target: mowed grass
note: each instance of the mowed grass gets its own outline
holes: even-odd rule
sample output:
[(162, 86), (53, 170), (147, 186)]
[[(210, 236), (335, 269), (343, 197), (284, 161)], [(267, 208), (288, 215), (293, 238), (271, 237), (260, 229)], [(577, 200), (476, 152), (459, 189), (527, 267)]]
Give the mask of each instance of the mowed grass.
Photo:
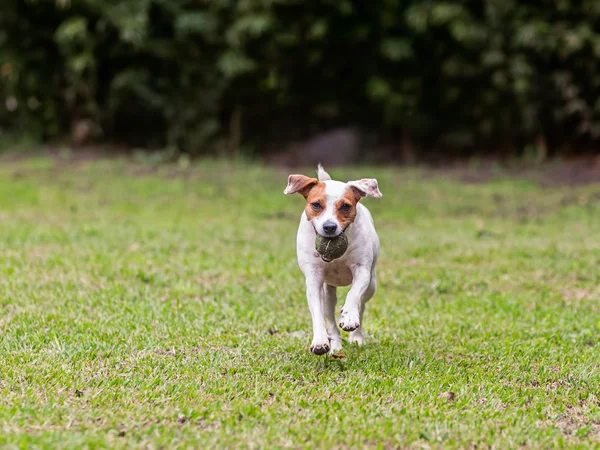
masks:
[(41, 157), (0, 164), (0, 447), (5, 448), (482, 448), (600, 447), (600, 186), (546, 187), (504, 176), (477, 185), (426, 175), (420, 170), (354, 168), (330, 170), (336, 179), (378, 177), (383, 198), (364, 201), (373, 213), (382, 244), (378, 273), (379, 290), (366, 309), (367, 346), (344, 345), (344, 358), (316, 357), (309, 352), (312, 331), (302, 276), (295, 262), (295, 234), (304, 199), (282, 194), (288, 175), (282, 170), (211, 162), (154, 168), (117, 159), (70, 164)]

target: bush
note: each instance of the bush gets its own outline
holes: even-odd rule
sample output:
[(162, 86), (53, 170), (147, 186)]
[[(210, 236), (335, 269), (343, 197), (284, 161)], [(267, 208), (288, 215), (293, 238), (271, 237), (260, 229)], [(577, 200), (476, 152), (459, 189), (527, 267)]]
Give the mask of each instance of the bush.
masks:
[(600, 5), (596, 0), (525, 2), (510, 0), (465, 1), (417, 0), (319, 0), (312, 2), (293, 0), (4, 0), (0, 12), (0, 95), (3, 99), (0, 126), (48, 139), (64, 136), (82, 119), (91, 124), (97, 138), (147, 146), (172, 146), (195, 153), (217, 148), (232, 152), (247, 143), (264, 150), (263, 144), (305, 135), (308, 131), (351, 123), (390, 136), (415, 141), (417, 148), (470, 150), (483, 148), (515, 153), (534, 143), (540, 152), (599, 141), (600, 133)]

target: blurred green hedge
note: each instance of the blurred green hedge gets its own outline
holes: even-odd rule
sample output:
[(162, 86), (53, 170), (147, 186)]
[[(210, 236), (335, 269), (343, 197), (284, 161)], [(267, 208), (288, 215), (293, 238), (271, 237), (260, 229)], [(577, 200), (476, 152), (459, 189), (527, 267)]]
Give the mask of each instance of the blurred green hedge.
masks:
[(1, 0), (0, 15), (0, 128), (52, 139), (70, 134), (74, 124), (87, 123), (97, 139), (147, 146), (174, 146), (183, 151), (201, 153), (219, 143), (232, 151), (247, 143), (264, 150), (263, 144), (305, 135), (307, 131), (349, 124), (399, 139), (409, 139), (418, 148), (517, 152), (531, 144), (560, 151), (600, 140), (600, 0), (542, 0), (530, 3), (513, 0), (458, 1), (417, 0)]

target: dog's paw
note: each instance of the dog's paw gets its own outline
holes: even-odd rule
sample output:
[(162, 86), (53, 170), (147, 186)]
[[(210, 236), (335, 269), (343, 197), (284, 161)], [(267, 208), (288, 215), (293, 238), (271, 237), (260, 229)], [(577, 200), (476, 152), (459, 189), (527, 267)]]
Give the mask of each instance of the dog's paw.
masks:
[(341, 339), (337, 338), (338, 339), (331, 339), (330, 337), (330, 346), (331, 348), (330, 353), (333, 354), (340, 352), (342, 349), (342, 343)]
[(361, 330), (359, 329), (358, 329), (350, 333), (349, 338), (349, 342), (351, 343), (355, 343), (359, 345), (363, 345), (364, 343), (364, 336)]
[(339, 325), (343, 330), (350, 332), (355, 330), (360, 327), (360, 320), (359, 316), (358, 311), (352, 312), (348, 312), (344, 309), (342, 309)]
[(310, 350), (313, 354), (318, 355), (323, 355), (329, 352), (330, 350), (330, 345), (327, 343), (313, 343), (310, 348)]

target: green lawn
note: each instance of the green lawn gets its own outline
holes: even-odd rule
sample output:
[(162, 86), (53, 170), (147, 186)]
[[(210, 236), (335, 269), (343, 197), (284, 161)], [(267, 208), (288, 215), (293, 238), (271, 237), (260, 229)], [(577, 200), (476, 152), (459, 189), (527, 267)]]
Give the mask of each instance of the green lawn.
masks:
[(465, 184), (410, 169), (330, 169), (338, 180), (377, 176), (384, 198), (364, 202), (372, 211), (382, 243), (378, 274), (379, 290), (365, 311), (366, 346), (345, 345), (343, 360), (310, 354), (311, 323), (303, 289), (304, 280), (295, 262), (295, 236), (303, 198), (283, 195), (287, 171), (209, 162), (189, 167), (135, 165), (123, 159), (70, 163), (39, 157), (0, 165), (0, 447), (4, 448), (191, 448), (457, 448), (499, 448), (600, 447), (600, 185), (574, 188), (546, 187), (502, 175), (484, 184)]

